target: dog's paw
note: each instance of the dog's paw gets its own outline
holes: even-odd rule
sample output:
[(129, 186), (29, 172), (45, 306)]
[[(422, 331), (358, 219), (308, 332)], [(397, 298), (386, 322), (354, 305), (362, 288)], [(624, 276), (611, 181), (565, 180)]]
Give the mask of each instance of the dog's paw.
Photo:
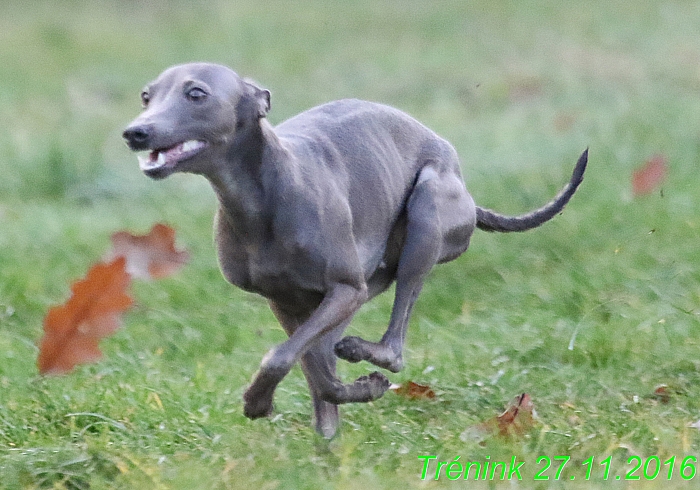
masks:
[(375, 400), (383, 396), (384, 393), (388, 390), (391, 385), (391, 383), (387, 377), (381, 373), (377, 372), (374, 372), (368, 375), (358, 378), (353, 384), (355, 389), (359, 389), (366, 393), (366, 401), (370, 401)]
[(334, 349), (336, 356), (349, 362), (356, 363), (367, 359), (366, 351), (363, 345), (365, 341), (359, 337), (350, 336), (345, 337), (335, 344)]
[(245, 403), (244, 406), (244, 414), (247, 418), (254, 419), (270, 416), (273, 410), (272, 395), (260, 395), (255, 393), (248, 389), (243, 397)]
[(380, 343), (376, 343), (370, 342), (358, 337), (349, 336), (342, 339), (334, 345), (334, 349), (336, 356), (349, 362), (354, 363), (362, 361), (367, 361), (381, 368), (386, 369), (392, 372), (400, 372), (403, 368), (403, 360), (401, 354), (396, 354), (391, 348)]

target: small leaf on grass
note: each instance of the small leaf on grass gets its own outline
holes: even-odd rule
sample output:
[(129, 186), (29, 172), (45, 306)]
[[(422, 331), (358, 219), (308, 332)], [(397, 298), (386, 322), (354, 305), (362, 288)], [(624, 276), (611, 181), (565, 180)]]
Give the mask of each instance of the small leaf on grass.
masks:
[(40, 342), (38, 362), (39, 372), (43, 374), (59, 374), (69, 372), (78, 364), (97, 361), (101, 356), (98, 344), (100, 339), (113, 333), (120, 326), (122, 313), (132, 305), (133, 300), (126, 292), (131, 280), (125, 269), (126, 261), (122, 256), (109, 264), (99, 263), (91, 268), (84, 279), (73, 284), (71, 289), (72, 295), (66, 304), (50, 309), (44, 320), (44, 335)]
[(524, 393), (513, 399), (504, 413), (496, 417), (499, 433), (502, 437), (510, 434), (518, 436), (522, 435), (531, 429), (534, 424), (534, 419), (536, 415), (533, 402), (529, 394)]
[(671, 391), (667, 385), (661, 384), (655, 388), (653, 394), (653, 398), (657, 400), (663, 404), (669, 404), (671, 396)]
[(645, 164), (635, 170), (632, 175), (632, 190), (635, 197), (652, 193), (659, 187), (665, 179), (668, 167), (667, 164), (667, 157), (661, 154), (657, 154), (648, 159)]
[(497, 435), (503, 437), (521, 437), (532, 429), (535, 423), (536, 414), (532, 400), (529, 394), (523, 393), (512, 400), (505, 412), (482, 423), (473, 426), (466, 429), (460, 436), (463, 441), (472, 440), (482, 441), (491, 436)]
[(190, 259), (187, 251), (175, 249), (175, 230), (165, 224), (155, 224), (147, 235), (134, 235), (125, 231), (114, 233), (111, 238), (113, 247), (108, 257), (124, 256), (126, 260), (126, 270), (133, 278), (144, 279), (157, 279), (169, 276), (178, 271)]
[(412, 400), (421, 399), (431, 399), (435, 398), (435, 393), (429, 386), (417, 384), (412, 381), (409, 381), (392, 389), (396, 394)]

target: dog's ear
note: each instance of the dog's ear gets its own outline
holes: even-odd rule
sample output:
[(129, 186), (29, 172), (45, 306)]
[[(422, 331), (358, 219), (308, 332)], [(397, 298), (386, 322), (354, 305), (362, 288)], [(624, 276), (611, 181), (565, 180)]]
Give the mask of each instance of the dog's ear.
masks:
[(271, 107), (270, 102), (271, 94), (269, 90), (261, 88), (254, 82), (246, 78), (245, 82), (249, 87), (254, 98), (256, 102), (258, 118), (265, 118)]
[(258, 103), (258, 114), (260, 118), (266, 117), (267, 114), (271, 107), (270, 103), (270, 99), (271, 95), (270, 91), (266, 89), (259, 89), (256, 96)]

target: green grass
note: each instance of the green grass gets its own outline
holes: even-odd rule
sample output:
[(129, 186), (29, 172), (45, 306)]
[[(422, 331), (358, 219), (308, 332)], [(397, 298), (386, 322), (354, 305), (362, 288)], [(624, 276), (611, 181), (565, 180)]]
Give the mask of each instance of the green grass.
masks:
[[(562, 481), (539, 482), (539, 488), (571, 488), (570, 474), (580, 488), (658, 488), (665, 472), (656, 481), (604, 482), (599, 462), (612, 455), (612, 479), (630, 469), (629, 456), (669, 458), (700, 454), (700, 433), (687, 425), (700, 420), (700, 226), (697, 170), (700, 159), (700, 3), (688, 1), (496, 2), (479, 1), (235, 2), (4, 2), (0, 8), (0, 363), (0, 488), (124, 489), (323, 488), (439, 488), (460, 485), (446, 480), (420, 482), (421, 455), (437, 455), (440, 460), (526, 460), (521, 488), (533, 488), (538, 456), (571, 455)], [(509, 213), (526, 211), (548, 200), (567, 179), (579, 152), (590, 146), (590, 166), (581, 189), (563, 215), (537, 231), (519, 235), (476, 234), (466, 255), (433, 271), (416, 306), (407, 340), (406, 369), (391, 380), (427, 383), (437, 392), (436, 400), (410, 401), (390, 393), (372, 404), (344, 406), (340, 434), (328, 443), (310, 429), (310, 400), (303, 377), (297, 368), (278, 387), (274, 417), (251, 422), (242, 416), (242, 394), (265, 351), (285, 338), (263, 300), (226, 285), (217, 268), (210, 230), (216, 202), (205, 181), (186, 175), (155, 183), (145, 178), (120, 138), (120, 131), (139, 110), (138, 90), (168, 65), (193, 60), (224, 62), (273, 91), (270, 119), (275, 123), (317, 103), (349, 96), (381, 101), (406, 110), (450, 140), (460, 153), (469, 189), (479, 204)], [(107, 251), (110, 233), (125, 228), (142, 234), (157, 220), (173, 225), (193, 261), (173, 279), (136, 285), (137, 307), (126, 316), (124, 328), (103, 343), (105, 359), (60, 378), (40, 378), (35, 363), (43, 316), (49, 307), (66, 301), (70, 285)], [(540, 421), (530, 434), (513, 440), (460, 438), (466, 429), (499, 413), (507, 402), (523, 391), (532, 396)], [(655, 152), (668, 156), (670, 171), (662, 193), (632, 199), (629, 174)], [(386, 327), (393, 297), (386, 293), (361, 310), (349, 331), (376, 340)], [(340, 373), (346, 381), (371, 371), (371, 366), (340, 364)], [(671, 399), (665, 404), (651, 396), (659, 383), (669, 385)], [(591, 480), (585, 484), (583, 460), (596, 457)], [(676, 470), (670, 486), (685, 485)]]

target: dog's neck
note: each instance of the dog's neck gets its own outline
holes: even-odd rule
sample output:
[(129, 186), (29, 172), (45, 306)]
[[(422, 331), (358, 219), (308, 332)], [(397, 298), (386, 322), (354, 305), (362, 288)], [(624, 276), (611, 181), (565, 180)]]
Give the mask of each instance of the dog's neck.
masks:
[(219, 160), (213, 173), (206, 176), (211, 184), (219, 200), (221, 214), (226, 217), (235, 229), (249, 233), (264, 229), (271, 218), (266, 197), (266, 190), (269, 186), (270, 176), (275, 174), (278, 169), (269, 167), (279, 160), (278, 155), (285, 152), (271, 125), (265, 119), (261, 119), (258, 124), (234, 136), (233, 140)]

